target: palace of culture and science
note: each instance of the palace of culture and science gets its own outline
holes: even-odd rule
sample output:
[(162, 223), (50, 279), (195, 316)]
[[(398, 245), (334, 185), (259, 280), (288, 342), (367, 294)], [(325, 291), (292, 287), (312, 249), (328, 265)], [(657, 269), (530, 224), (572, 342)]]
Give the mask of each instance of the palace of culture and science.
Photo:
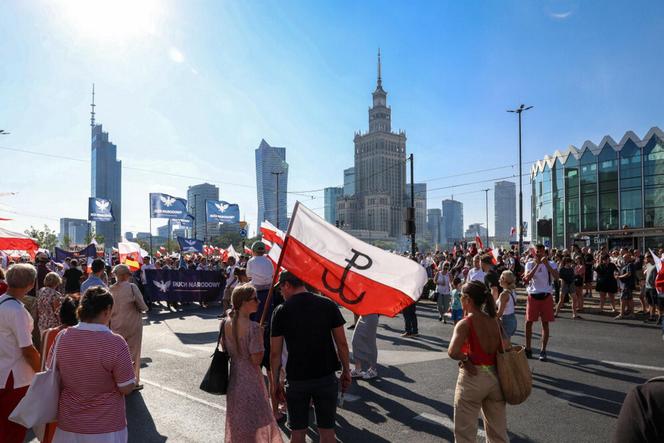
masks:
[(355, 133), (354, 141), (355, 151), (354, 159), (355, 169), (355, 190), (354, 195), (339, 197), (336, 204), (336, 217), (340, 226), (345, 230), (360, 238), (380, 238), (396, 240), (401, 236), (403, 229), (404, 209), (406, 205), (406, 136), (403, 131), (393, 132), (391, 128), (391, 109), (387, 104), (387, 94), (382, 85), (380, 51), (378, 57), (378, 71), (376, 88), (373, 94), (373, 105), (369, 110), (369, 131), (365, 133)]

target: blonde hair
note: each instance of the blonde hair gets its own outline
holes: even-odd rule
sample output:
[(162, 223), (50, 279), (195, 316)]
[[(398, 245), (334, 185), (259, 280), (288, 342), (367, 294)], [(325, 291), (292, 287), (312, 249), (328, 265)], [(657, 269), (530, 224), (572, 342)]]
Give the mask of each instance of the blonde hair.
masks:
[(239, 316), (239, 311), (242, 305), (256, 295), (256, 290), (254, 286), (248, 283), (247, 284), (237, 285), (233, 290), (231, 296), (232, 311), (231, 315), (233, 331), (233, 337), (238, 354), (240, 352), (239, 337), (238, 333), (237, 320)]
[(506, 270), (502, 272), (501, 277), (504, 281), (506, 285), (506, 289), (512, 290), (516, 289), (516, 277), (513, 272), (509, 270)]
[(51, 287), (51, 288), (59, 285), (62, 284), (62, 280), (60, 276), (56, 273), (54, 272), (50, 272), (45, 276), (44, 281), (44, 286)]
[(6, 273), (6, 283), (11, 288), (24, 288), (34, 285), (37, 275), (36, 268), (30, 264), (15, 264), (10, 266)]

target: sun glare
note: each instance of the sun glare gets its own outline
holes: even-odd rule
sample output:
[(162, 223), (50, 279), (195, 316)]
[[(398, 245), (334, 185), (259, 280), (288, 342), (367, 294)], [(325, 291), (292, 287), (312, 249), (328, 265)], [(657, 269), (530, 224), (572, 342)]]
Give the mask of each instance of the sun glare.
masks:
[(163, 3), (158, 0), (56, 0), (53, 5), (62, 24), (82, 38), (98, 41), (114, 43), (126, 43), (154, 35), (158, 32), (158, 26), (163, 14)]

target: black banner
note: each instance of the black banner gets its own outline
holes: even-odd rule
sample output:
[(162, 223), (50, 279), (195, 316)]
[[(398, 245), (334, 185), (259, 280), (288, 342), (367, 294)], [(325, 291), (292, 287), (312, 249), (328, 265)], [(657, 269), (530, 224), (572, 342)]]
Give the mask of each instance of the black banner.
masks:
[(153, 269), (149, 270), (145, 270), (146, 280), (145, 289), (149, 299), (153, 301), (185, 302), (198, 301), (208, 302), (213, 301), (220, 300), (223, 293), (225, 282), (221, 272), (216, 271), (176, 270)]

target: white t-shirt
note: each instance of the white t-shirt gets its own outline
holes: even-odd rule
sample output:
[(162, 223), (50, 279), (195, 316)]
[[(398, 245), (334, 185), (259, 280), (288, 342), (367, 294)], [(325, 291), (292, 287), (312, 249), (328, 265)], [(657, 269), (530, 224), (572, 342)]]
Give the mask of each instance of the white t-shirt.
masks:
[(141, 280), (144, 285), (147, 283), (147, 282), (145, 274), (145, 270), (152, 270), (156, 269), (156, 267), (154, 263), (150, 263), (141, 267)]
[(450, 294), (450, 286), (449, 273), (446, 274), (438, 273), (436, 275), (436, 292), (440, 294)]
[(485, 272), (480, 268), (476, 268), (472, 267), (468, 272), (467, 277), (467, 282), (474, 281), (479, 281), (483, 283), (484, 281), (485, 276)]
[(0, 334), (0, 386), (5, 387), (10, 371), (13, 375), (13, 383), (14, 389), (29, 385), (34, 377), (34, 371), (23, 356), (21, 349), (32, 345), (33, 318), (25, 308), (22, 302), (15, 300), (11, 300), (9, 295), (5, 294), (0, 297)]
[[(552, 283), (554, 278), (549, 276), (549, 272), (545, 265), (541, 264), (529, 282), (527, 287), (527, 291), (529, 294), (538, 293), (547, 293), (549, 294), (553, 293)], [(525, 273), (528, 274), (537, 264), (531, 259), (525, 264)], [(548, 261), (550, 266), (554, 270), (558, 270), (556, 263), (552, 261)]]
[(246, 268), (246, 275), (250, 278), (253, 285), (257, 287), (268, 287), (272, 284), (272, 280), (274, 271), (274, 267), (270, 259), (265, 256), (254, 256), (248, 262)]
[(226, 284), (226, 288), (232, 289), (237, 285), (238, 281), (238, 280), (234, 273), (235, 269), (236, 269), (236, 265), (233, 265), (228, 267), (225, 272), (226, 272), (226, 278), (227, 276)]

